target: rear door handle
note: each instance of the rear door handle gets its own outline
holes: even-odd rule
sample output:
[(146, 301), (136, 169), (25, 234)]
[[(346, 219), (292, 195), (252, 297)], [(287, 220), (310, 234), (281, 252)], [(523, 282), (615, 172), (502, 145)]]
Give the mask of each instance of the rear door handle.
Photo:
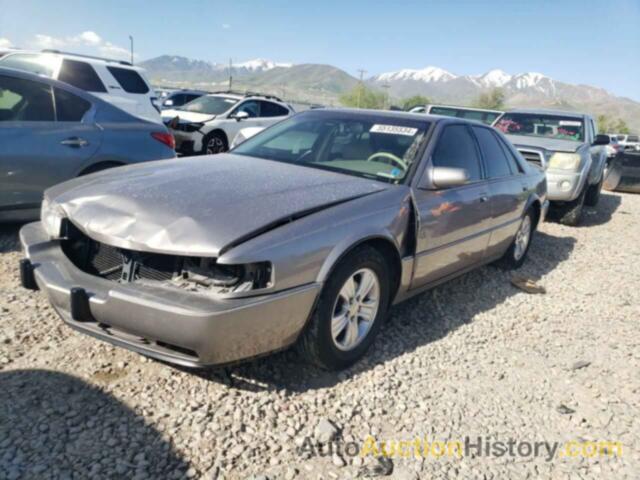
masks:
[(61, 145), (70, 146), (68, 147), (78, 148), (85, 147), (89, 145), (89, 142), (84, 139), (77, 137), (71, 137), (60, 142)]
[(480, 197), (480, 202), (483, 203), (487, 202), (489, 198), (487, 197), (489, 196), (484, 195)]

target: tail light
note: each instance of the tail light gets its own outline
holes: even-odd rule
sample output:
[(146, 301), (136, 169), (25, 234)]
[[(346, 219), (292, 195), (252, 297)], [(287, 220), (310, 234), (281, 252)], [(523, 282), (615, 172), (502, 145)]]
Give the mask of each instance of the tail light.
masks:
[(165, 132), (151, 132), (151, 136), (158, 141), (164, 144), (173, 150), (175, 150), (175, 139), (171, 133)]

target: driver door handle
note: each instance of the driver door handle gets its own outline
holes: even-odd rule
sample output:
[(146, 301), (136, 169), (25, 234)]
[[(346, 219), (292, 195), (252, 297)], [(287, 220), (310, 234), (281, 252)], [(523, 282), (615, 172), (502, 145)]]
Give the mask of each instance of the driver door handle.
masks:
[(487, 202), (489, 198), (487, 197), (489, 196), (484, 195), (480, 197), (480, 202), (483, 203)]
[(79, 137), (71, 137), (69, 138), (64, 140), (60, 142), (61, 145), (70, 146), (68, 147), (78, 148), (85, 147), (89, 145), (89, 142)]

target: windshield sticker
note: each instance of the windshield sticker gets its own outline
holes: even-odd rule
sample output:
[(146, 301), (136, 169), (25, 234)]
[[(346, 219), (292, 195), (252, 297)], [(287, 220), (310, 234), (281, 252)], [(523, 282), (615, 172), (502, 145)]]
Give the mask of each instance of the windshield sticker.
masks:
[(418, 130), (417, 128), (406, 127), (394, 125), (374, 124), (370, 129), (370, 133), (380, 133), (389, 134), (410, 136), (414, 136)]
[(579, 127), (583, 124), (582, 123), (581, 121), (561, 120), (557, 123), (561, 126), (574, 126)]

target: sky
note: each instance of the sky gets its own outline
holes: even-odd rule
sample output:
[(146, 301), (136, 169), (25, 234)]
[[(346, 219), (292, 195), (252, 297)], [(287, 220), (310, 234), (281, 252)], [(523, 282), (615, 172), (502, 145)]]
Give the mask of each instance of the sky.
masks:
[(234, 1), (196, 0), (171, 1), (113, 0), (91, 1), (69, 0), (0, 0), (0, 47), (50, 48), (115, 57), (129, 57), (129, 35), (133, 35), (136, 61), (166, 54), (226, 63), (231, 57), (235, 63), (261, 57), (280, 62), (332, 64), (356, 76), (359, 68), (367, 71), (367, 76), (407, 68), (441, 67), (457, 75), (478, 74), (497, 68), (510, 73), (539, 72), (560, 81), (601, 87), (617, 95), (640, 101), (640, 0), (395, 0), (306, 0)]

